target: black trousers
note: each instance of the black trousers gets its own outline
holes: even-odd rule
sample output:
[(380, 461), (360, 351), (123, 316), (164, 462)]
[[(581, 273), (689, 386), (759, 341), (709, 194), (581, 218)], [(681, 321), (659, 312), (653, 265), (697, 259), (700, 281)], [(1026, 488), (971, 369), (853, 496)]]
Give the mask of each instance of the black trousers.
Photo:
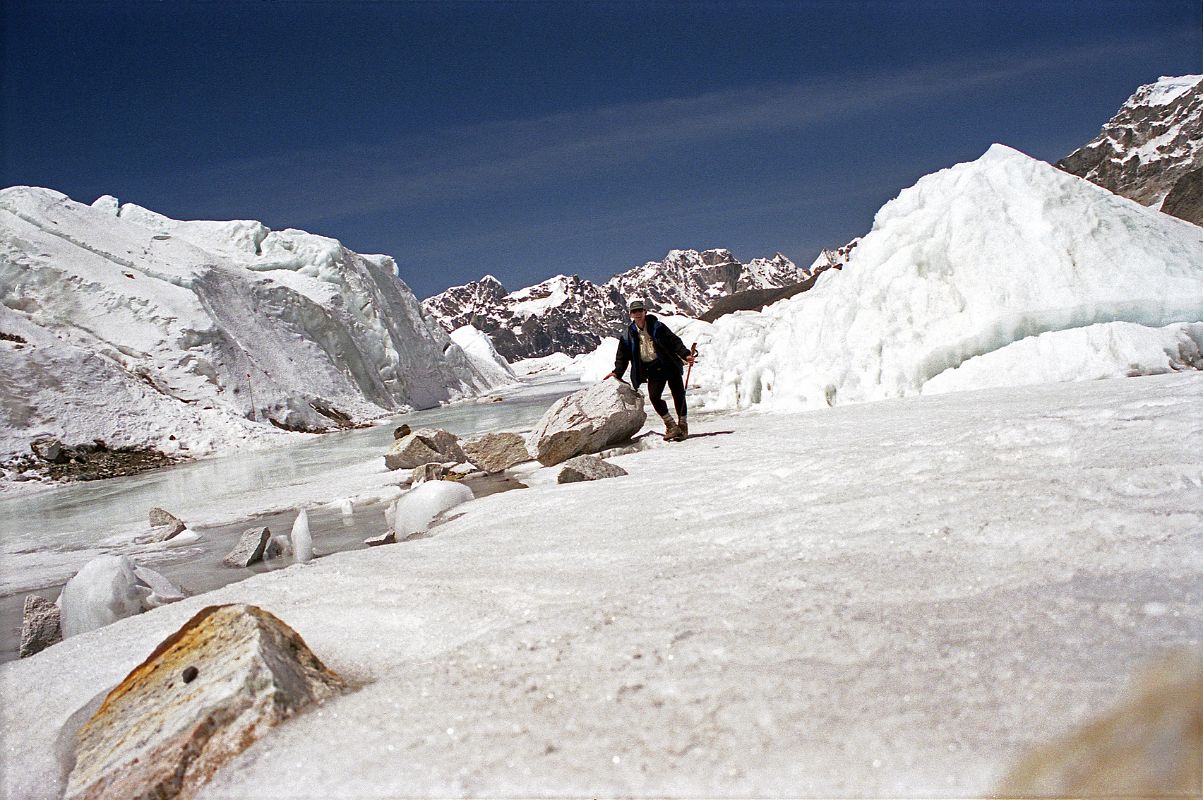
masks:
[(666, 384), (671, 392), (678, 417), (685, 418), (687, 414), (686, 392), (681, 371), (663, 367), (655, 362), (643, 365), (646, 373), (649, 398), (654, 409), (662, 417), (668, 413), (667, 402), (661, 397)]

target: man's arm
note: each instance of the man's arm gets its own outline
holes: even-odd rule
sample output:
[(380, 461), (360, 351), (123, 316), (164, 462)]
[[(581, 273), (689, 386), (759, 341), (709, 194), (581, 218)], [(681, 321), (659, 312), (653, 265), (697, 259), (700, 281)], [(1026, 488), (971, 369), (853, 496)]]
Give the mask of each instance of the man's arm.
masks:
[(630, 357), (627, 345), (626, 336), (619, 338), (615, 359), (614, 370), (603, 378), (603, 380), (612, 377), (622, 380), (622, 377), (626, 370), (629, 363)]

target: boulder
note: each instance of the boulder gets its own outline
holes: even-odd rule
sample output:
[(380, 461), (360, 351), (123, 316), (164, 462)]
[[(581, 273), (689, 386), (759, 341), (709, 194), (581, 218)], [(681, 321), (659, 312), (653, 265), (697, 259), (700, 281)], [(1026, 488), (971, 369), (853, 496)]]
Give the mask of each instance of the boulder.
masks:
[(265, 527), (247, 529), (242, 535), (237, 545), (223, 560), (223, 565), (230, 567), (246, 567), (263, 559), (264, 553), (271, 536), (269, 528)]
[(23, 658), (33, 655), (62, 640), (60, 617), (60, 610), (56, 604), (37, 595), (26, 595), (23, 608), (23, 617), (19, 650), (19, 657)]
[(465, 442), (463, 447), (467, 460), (486, 472), (493, 473), (500, 472), (522, 462), (529, 461), (531, 457), (527, 449), (525, 439), (517, 433), (504, 432), (502, 433), (488, 433), (481, 437)]
[(436, 462), (431, 462), (414, 468), (411, 474), (411, 485), (416, 485), (429, 480), (440, 480), (448, 475), (448, 469), (444, 464)]
[(206, 607), (161, 644), (112, 691), (75, 735), (75, 758), (64, 797), (73, 800), (125, 797), (192, 798), (215, 772), (277, 724), (347, 688), (343, 680), (323, 665), (298, 634), (273, 615), (249, 604)]
[(395, 428), (393, 434), (394, 440), (398, 440), (407, 436), (411, 433), (411, 427), (407, 424), (403, 424)]
[(1203, 670), (1203, 654), (1196, 650), (1175, 652), (1148, 668), (1131, 691), (1114, 710), (1070, 733), (1058, 741), (1034, 749), (1020, 761), (993, 796), (1032, 797), (1197, 797), (1203, 784)]
[(364, 540), (364, 544), (370, 547), (396, 543), (396, 532), (390, 529), (383, 534), (374, 537), (370, 537)]
[(148, 514), (149, 523), (152, 528), (171, 527), (178, 525), (182, 527), (186, 527), (182, 521), (174, 515), (158, 507), (153, 507)]
[(455, 435), (443, 430), (427, 429), (418, 429), (395, 441), (393, 445), (385, 456), (386, 467), (391, 470), (402, 469), (409, 469), (433, 462), (448, 462), (463, 463), (466, 459)]
[(527, 439), (529, 451), (545, 466), (552, 466), (582, 453), (594, 453), (606, 447), (631, 438), (643, 426), (647, 417), (642, 396), (627, 383), (614, 380), (605, 380), (559, 400), (546, 412)]
[(625, 470), (594, 455), (580, 455), (572, 458), (564, 463), (557, 477), (557, 483), (562, 484), (566, 483), (597, 480), (628, 475)]

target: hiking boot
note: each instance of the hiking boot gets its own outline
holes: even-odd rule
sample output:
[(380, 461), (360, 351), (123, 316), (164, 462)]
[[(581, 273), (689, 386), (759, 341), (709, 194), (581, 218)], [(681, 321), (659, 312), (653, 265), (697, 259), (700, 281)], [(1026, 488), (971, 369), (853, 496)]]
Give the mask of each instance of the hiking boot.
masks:
[(678, 429), (680, 433), (680, 440), (684, 440), (688, 437), (689, 433), (687, 418), (685, 417), (681, 417), (678, 422)]
[(663, 435), (664, 441), (679, 441), (680, 429), (670, 414), (664, 414), (661, 418), (665, 426), (665, 432)]

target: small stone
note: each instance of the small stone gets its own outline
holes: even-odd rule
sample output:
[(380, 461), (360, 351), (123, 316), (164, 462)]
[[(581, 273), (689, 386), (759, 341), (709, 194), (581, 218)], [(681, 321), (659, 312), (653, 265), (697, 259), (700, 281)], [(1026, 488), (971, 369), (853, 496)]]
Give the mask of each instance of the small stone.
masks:
[(520, 434), (509, 432), (489, 433), (465, 443), (463, 449), (469, 461), (486, 472), (501, 472), (519, 463), (531, 460), (524, 438)]
[(364, 543), (370, 547), (396, 543), (396, 532), (390, 529), (385, 533), (375, 537), (370, 537), (364, 540)]
[(163, 642), (111, 692), (75, 735), (75, 761), (63, 796), (71, 800), (129, 797), (192, 798), (216, 771), (285, 719), (346, 689), (345, 682), (318, 659), (294, 630), (270, 613), (248, 604), (206, 607)]
[(146, 567), (135, 565), (134, 570), (135, 576), (139, 582), (151, 590), (150, 594), (144, 599), (144, 608), (148, 610), (184, 599), (184, 594), (164, 576), (157, 572)]
[(270, 536), (262, 557), (266, 560), (282, 557), (287, 557), (292, 555), (292, 549), (290, 540), (286, 537), (276, 536)]
[(25, 599), (23, 609), (23, 617), (19, 650), (19, 657), (23, 658), (33, 655), (62, 640), (60, 617), (60, 610), (56, 604), (37, 595), (28, 595)]
[(177, 524), (184, 525), (179, 518), (159, 507), (153, 507), (148, 514), (149, 523), (152, 528), (156, 528), (174, 526)]
[(581, 455), (564, 462), (562, 467), (557, 477), (557, 483), (566, 483), (597, 480), (628, 475), (625, 470), (596, 456), (590, 455)]
[(173, 539), (187, 529), (183, 522), (177, 520), (173, 523), (166, 526), (155, 528), (150, 534), (138, 537), (134, 540), (139, 544), (165, 542)]
[(398, 440), (403, 438), (411, 433), (411, 427), (407, 424), (403, 424), (393, 430), (394, 440)]
[(271, 537), (270, 528), (264, 527), (245, 530), (237, 545), (226, 557), (222, 562), (225, 566), (237, 568), (248, 566), (262, 560), (267, 544)]
[(31, 449), (37, 457), (44, 461), (57, 464), (67, 463), (70, 459), (70, 455), (61, 441), (53, 438), (44, 438), (33, 441), (30, 445)]
[(440, 480), (447, 476), (448, 470), (446, 466), (442, 463), (432, 462), (414, 468), (411, 474), (411, 485), (416, 485), (429, 480)]

